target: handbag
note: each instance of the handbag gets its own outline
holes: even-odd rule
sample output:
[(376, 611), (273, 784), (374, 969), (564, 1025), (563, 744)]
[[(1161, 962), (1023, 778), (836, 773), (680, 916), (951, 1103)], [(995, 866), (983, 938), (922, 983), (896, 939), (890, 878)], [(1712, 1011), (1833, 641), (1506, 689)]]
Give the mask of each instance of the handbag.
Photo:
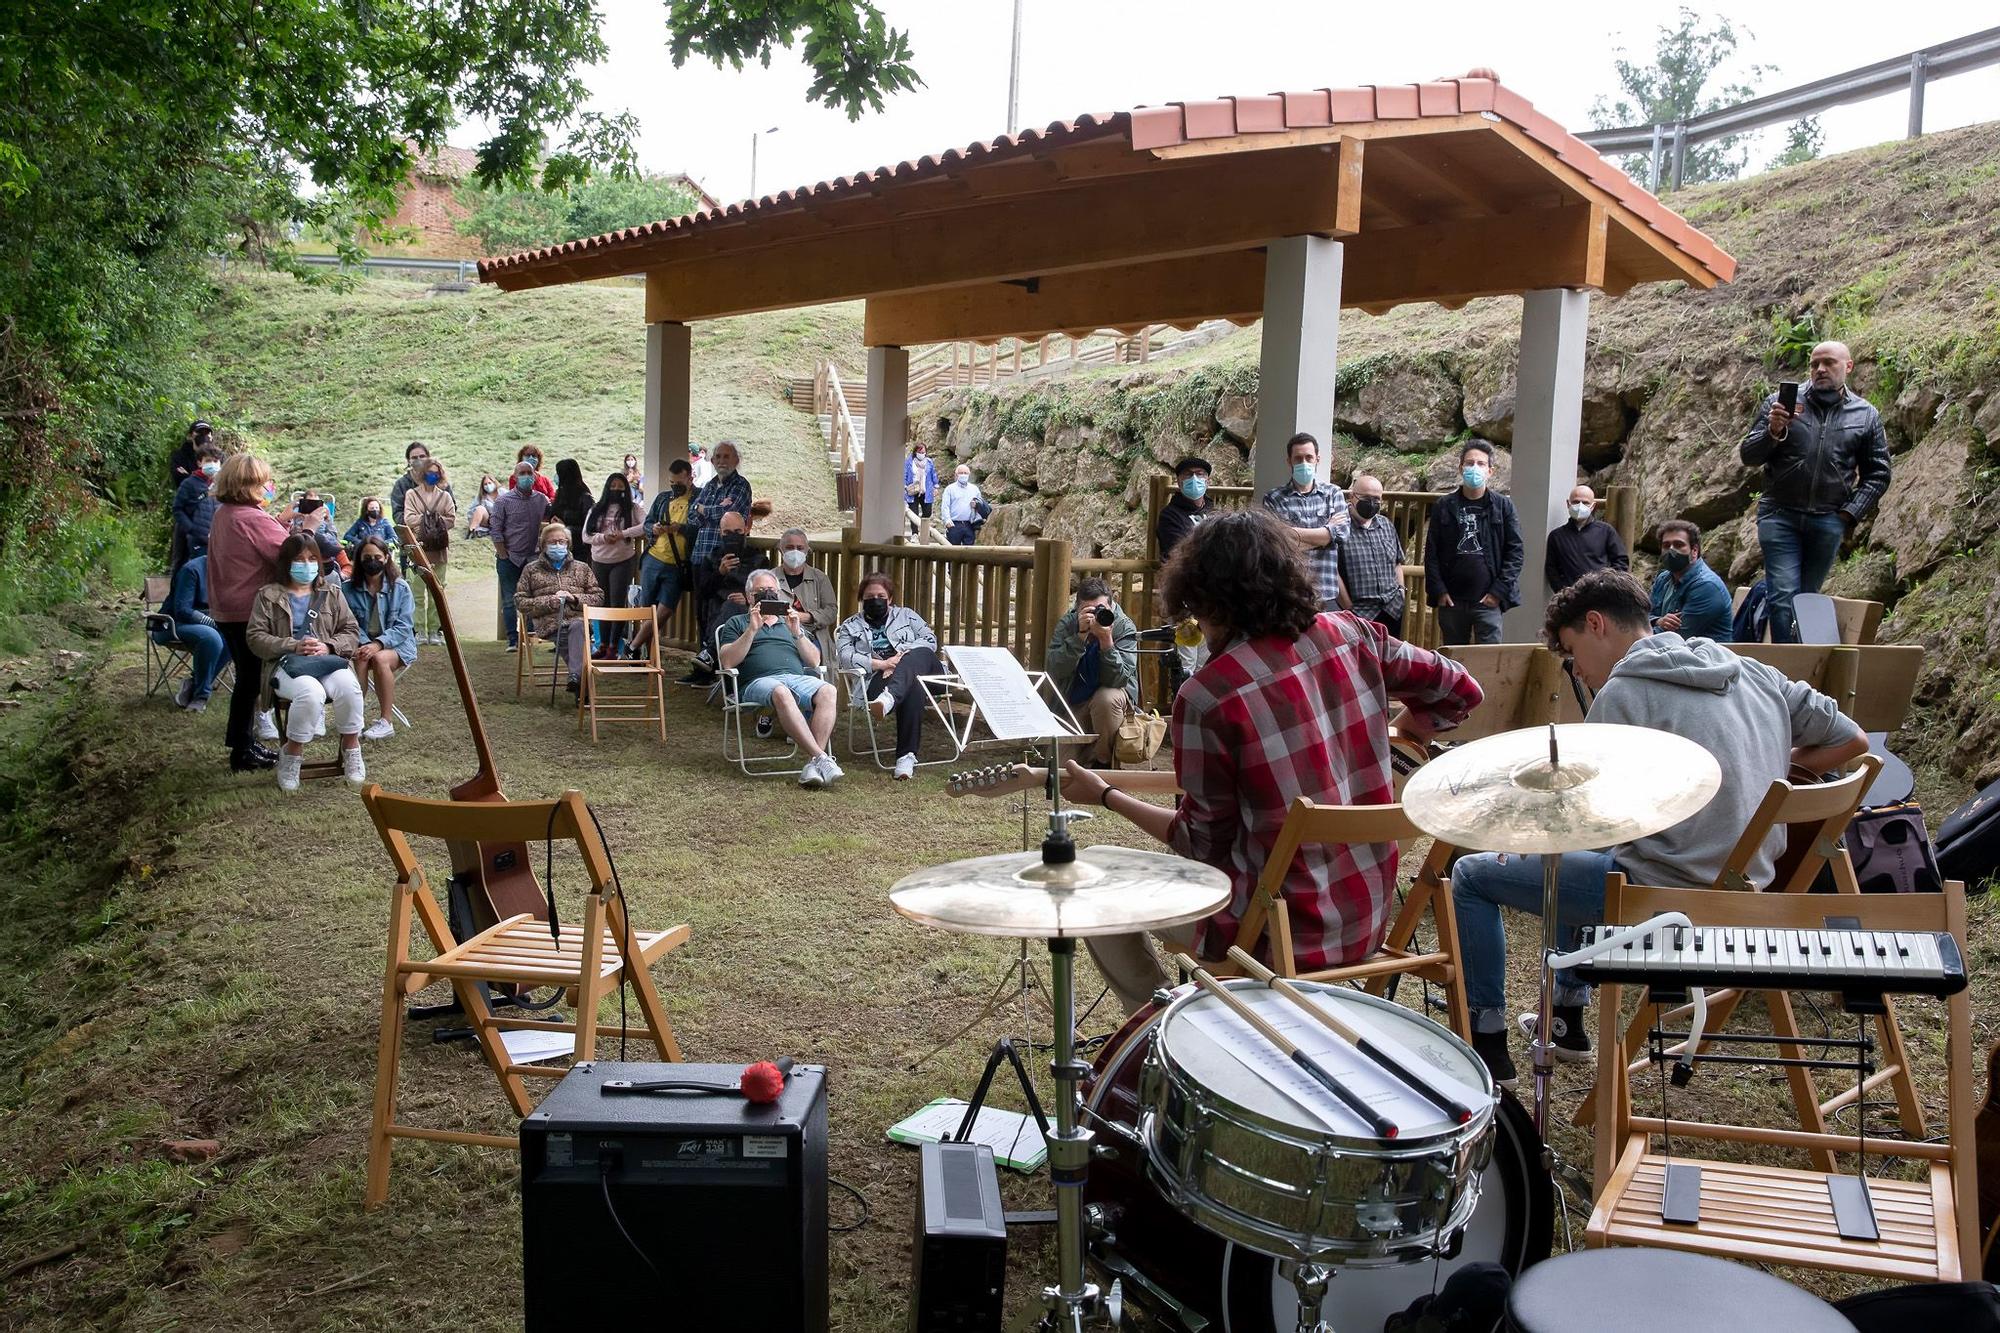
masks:
[(334, 654), (301, 655), (287, 653), (277, 661), (277, 669), (294, 678), (309, 678), (323, 680), (350, 665), (347, 659)]
[(1114, 755), (1121, 764), (1143, 763), (1153, 759), (1166, 737), (1168, 726), (1166, 719), (1154, 708), (1141, 712), (1128, 714), (1115, 731)]

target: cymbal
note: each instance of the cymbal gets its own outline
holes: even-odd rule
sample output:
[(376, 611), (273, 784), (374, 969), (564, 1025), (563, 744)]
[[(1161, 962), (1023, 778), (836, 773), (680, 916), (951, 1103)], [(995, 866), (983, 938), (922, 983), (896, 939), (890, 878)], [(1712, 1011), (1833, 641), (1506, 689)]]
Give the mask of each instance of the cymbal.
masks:
[(961, 860), (917, 871), (898, 882), (891, 890), (891, 906), (910, 919), (959, 933), (1028, 938), (1071, 938), (1130, 933), (1182, 924), (1209, 916), (1229, 902), (1231, 890), (1227, 876), (1215, 868), (1171, 854), (1106, 845), (1079, 848), (1074, 863), (1044, 866), (1040, 849)]
[[(1699, 744), (1673, 733), (1637, 726), (1580, 723), (1518, 730), (1484, 738), (1444, 752), (1409, 775), (1401, 799), (1411, 822), (1435, 837), (1466, 849), (1524, 853), (1552, 853), (1607, 848), (1671, 827), (1704, 807), (1719, 789), (1721, 777), (1718, 761)], [(1558, 760), (1551, 766), (1551, 730)]]

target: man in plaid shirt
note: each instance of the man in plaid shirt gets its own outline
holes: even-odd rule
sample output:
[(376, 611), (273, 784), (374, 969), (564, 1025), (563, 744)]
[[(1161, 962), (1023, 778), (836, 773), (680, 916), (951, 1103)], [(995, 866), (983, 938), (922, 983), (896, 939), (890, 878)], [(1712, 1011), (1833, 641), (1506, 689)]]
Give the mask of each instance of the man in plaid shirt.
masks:
[(1347, 503), (1339, 487), (1316, 481), (1318, 443), (1313, 435), (1302, 432), (1291, 437), (1286, 452), (1292, 475), (1290, 484), (1269, 490), (1263, 497), (1263, 505), (1289, 527), (1294, 541), (1302, 548), (1316, 586), (1321, 610), (1338, 609), (1340, 588), (1337, 562), (1339, 547), (1348, 535), (1350, 524)]
[(1338, 553), (1342, 607), (1383, 626), (1392, 637), (1401, 638), (1406, 599), (1401, 570), (1405, 558), (1401, 540), (1393, 522), (1381, 510), (1383, 491), (1380, 479), (1364, 474), (1353, 480), (1353, 520)]
[(710, 561), (720, 543), (722, 516), (733, 511), (748, 521), (751, 516), (752, 492), (750, 484), (740, 472), (740, 450), (733, 441), (722, 441), (713, 450), (714, 476), (700, 488), (689, 506), (685, 530), (693, 539), (691, 562), (697, 568)]
[[(1479, 687), (1460, 665), (1385, 635), (1380, 627), (1347, 614), (1320, 614), (1317, 593), (1284, 526), (1265, 514), (1248, 512), (1215, 517), (1186, 538), (1163, 574), (1160, 597), (1171, 618), (1196, 617), (1215, 656), (1182, 687), (1173, 710), (1175, 775), (1184, 794), (1174, 811), (1115, 789), (1073, 761), (1065, 769), (1064, 794), (1078, 804), (1102, 803), (1186, 856), (1224, 870), (1233, 884), (1230, 905), (1197, 925), (1160, 933), (1167, 942), (1218, 958), (1229, 946), (1294, 798), (1346, 806), (1393, 802), (1387, 723), (1395, 701), (1408, 705), (1399, 729), (1419, 740), (1457, 725), (1482, 699)], [(1302, 846), (1288, 872), (1284, 892), (1292, 923), (1295, 962), (1302, 971), (1342, 965), (1369, 957), (1385, 935), (1394, 901), (1398, 847), (1390, 844)], [(1163, 974), (1143, 934), (1089, 940), (1097, 964), (1129, 1013), (1146, 1003)]]

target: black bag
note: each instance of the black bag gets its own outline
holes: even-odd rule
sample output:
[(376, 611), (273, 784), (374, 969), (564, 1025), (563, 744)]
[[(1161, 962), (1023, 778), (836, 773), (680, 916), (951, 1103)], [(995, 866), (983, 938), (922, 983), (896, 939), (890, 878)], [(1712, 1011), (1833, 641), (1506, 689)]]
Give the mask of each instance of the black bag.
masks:
[(2000, 780), (1982, 790), (1970, 801), (1953, 812), (1941, 825), (1936, 841), (1936, 863), (1944, 877), (1964, 881), (1970, 894), (1982, 891), (1987, 882), (2000, 875)]
[(1835, 1308), (1853, 1324), (1859, 1333), (1904, 1333), (1911, 1329), (1950, 1330), (1954, 1333), (2000, 1333), (2000, 1291), (1988, 1282), (1924, 1283), (1866, 1293), (1838, 1302)]
[(1859, 887), (1864, 892), (1941, 892), (1943, 878), (1918, 805), (1909, 802), (1856, 812), (1842, 840), (1851, 860)]

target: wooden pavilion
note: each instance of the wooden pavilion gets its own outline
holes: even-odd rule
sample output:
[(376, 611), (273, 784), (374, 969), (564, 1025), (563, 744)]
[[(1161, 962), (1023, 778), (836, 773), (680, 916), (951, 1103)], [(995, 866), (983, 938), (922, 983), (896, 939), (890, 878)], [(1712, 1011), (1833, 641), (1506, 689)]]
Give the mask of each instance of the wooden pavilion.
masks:
[[(1068, 121), (750, 201), (482, 263), (481, 277), (511, 291), (625, 274), (646, 277), (646, 459), (652, 477), (688, 444), (691, 321), (835, 301), (865, 300), (869, 441), (905, 439), (909, 347), (944, 340), (989, 340), (1228, 319), (1263, 321), (1255, 484), (1268, 488), (1286, 479), (1283, 442), (1297, 430), (1332, 437), (1340, 308), (1379, 312), (1413, 300), (1456, 306), (1479, 296), (1524, 295), (1511, 493), (1521, 512), (1529, 552), (1507, 638), (1532, 638), (1539, 623), (1545, 534), (1561, 522), (1577, 464), (1589, 293), (1669, 280), (1706, 288), (1732, 278), (1736, 262), (1713, 242), (1515, 92), (1482, 73), (1458, 79), (1184, 102)], [(901, 533), (900, 469), (865, 468), (860, 526), (864, 542), (889, 542)]]

